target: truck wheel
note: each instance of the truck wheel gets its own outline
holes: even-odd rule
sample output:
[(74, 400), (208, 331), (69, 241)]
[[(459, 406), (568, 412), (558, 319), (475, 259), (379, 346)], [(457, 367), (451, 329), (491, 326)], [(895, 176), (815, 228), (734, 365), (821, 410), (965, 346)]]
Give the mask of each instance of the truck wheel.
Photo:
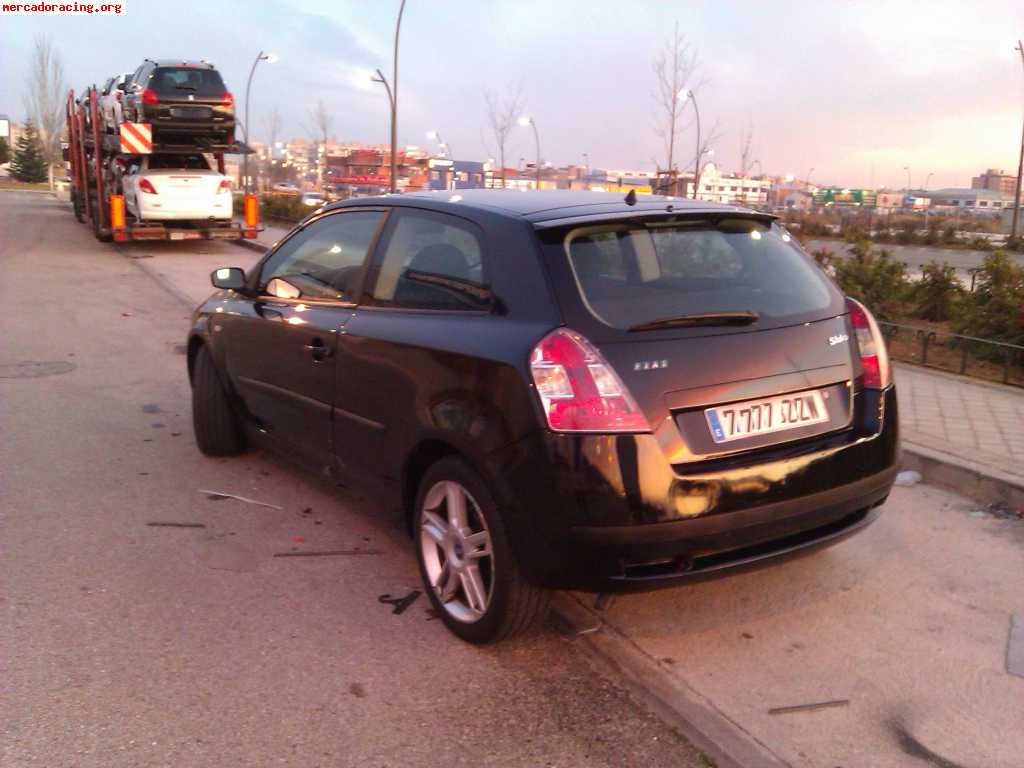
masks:
[(197, 444), (201, 452), (209, 456), (227, 456), (240, 454), (245, 449), (245, 439), (236, 414), (232, 408), (208, 349), (204, 346), (199, 349), (195, 361), (192, 380), (192, 402), (193, 426)]
[(451, 631), (463, 640), (477, 644), (489, 643), (526, 633), (546, 616), (550, 597), (549, 591), (529, 582), (520, 569), (506, 531), (506, 523), (485, 482), (464, 460), (448, 456), (434, 464), (425, 474), (417, 495), (414, 533), (421, 576), (434, 609)]

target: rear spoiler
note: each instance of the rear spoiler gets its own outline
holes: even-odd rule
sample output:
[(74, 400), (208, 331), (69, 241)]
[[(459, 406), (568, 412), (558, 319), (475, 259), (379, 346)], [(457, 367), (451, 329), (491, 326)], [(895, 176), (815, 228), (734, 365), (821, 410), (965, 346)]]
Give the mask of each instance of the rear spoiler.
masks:
[(734, 219), (739, 218), (748, 219), (769, 225), (780, 218), (772, 214), (741, 208), (724, 209), (720, 208), (704, 209), (686, 208), (674, 211), (672, 205), (660, 206), (644, 210), (628, 209), (604, 213), (570, 216), (533, 222), (535, 228), (543, 230), (578, 224), (586, 224), (598, 222), (625, 222), (634, 221), (641, 222), (646, 219), (655, 219), (675, 218), (692, 220), (697, 219), (713, 221), (724, 218)]

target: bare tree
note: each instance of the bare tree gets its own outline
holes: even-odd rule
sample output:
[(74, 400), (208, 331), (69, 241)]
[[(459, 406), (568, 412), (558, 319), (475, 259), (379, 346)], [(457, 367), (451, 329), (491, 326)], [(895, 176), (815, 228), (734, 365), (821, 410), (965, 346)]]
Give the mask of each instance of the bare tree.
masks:
[(309, 124), (304, 126), (305, 130), (313, 137), (318, 146), (317, 159), (317, 176), (318, 188), (323, 189), (323, 166), (327, 148), (327, 144), (331, 128), (333, 124), (333, 118), (329, 113), (323, 101), (319, 100), (315, 109), (309, 109)]
[(501, 169), (502, 188), (506, 186), (505, 160), (508, 137), (523, 109), (522, 88), (518, 86), (514, 87), (510, 86), (503, 98), (488, 90), (483, 91), (488, 113), (488, 119), (497, 148), (497, 154)]
[(38, 127), (45, 161), (47, 165), (50, 190), (54, 187), (53, 167), (61, 161), (61, 139), (65, 118), (65, 100), (67, 89), (64, 79), (63, 67), (59, 55), (53, 48), (51, 41), (44, 34), (36, 37), (29, 67), (27, 82), (26, 111)]
[(699, 57), (680, 33), (676, 22), (672, 35), (666, 42), (652, 64), (657, 86), (653, 94), (656, 104), (656, 115), (655, 132), (663, 140), (666, 159), (665, 168), (671, 185), (677, 171), (675, 158), (677, 140), (683, 129), (681, 118), (685, 102), (679, 98), (684, 89), (696, 90), (699, 84), (694, 81), (699, 65)]

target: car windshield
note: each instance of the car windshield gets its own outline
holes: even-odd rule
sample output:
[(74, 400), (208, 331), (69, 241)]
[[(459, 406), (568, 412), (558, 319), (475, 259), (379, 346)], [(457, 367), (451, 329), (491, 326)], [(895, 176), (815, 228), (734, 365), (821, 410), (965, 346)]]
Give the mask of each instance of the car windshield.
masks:
[[(827, 308), (833, 297), (827, 279), (798, 249), (780, 228), (750, 219), (733, 219), (709, 222), (601, 226), (575, 229), (566, 238), (566, 249), (580, 291), (590, 311), (605, 324), (621, 329), (644, 329), (645, 325), (682, 316), (716, 315), (732, 324), (738, 315), (776, 323)], [(715, 317), (700, 319), (710, 325)]]
[(156, 154), (150, 156), (148, 167), (151, 170), (163, 169), (180, 170), (210, 170), (210, 165), (204, 156), (200, 154), (189, 155), (187, 154), (175, 155), (171, 154), (163, 155)]
[(197, 97), (220, 97), (224, 95), (226, 89), (218, 72), (214, 70), (191, 67), (159, 67), (154, 72), (148, 87), (160, 96), (172, 98), (179, 97), (189, 94)]

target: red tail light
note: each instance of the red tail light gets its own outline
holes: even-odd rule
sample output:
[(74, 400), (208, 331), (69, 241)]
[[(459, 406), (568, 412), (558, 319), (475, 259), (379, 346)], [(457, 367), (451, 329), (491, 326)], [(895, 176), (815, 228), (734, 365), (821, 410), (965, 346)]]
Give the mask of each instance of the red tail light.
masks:
[(891, 371), (885, 341), (875, 319), (863, 304), (847, 296), (846, 301), (856, 336), (863, 372), (863, 386), (867, 388), (883, 389), (891, 383)]
[(562, 432), (650, 432), (650, 426), (626, 387), (614, 370), (593, 345), (579, 333), (560, 327), (539, 342), (532, 352), (530, 363), (532, 377), (550, 428)]
[(222, 179), (219, 184), (218, 189), (218, 193), (223, 193), (231, 191), (231, 185), (229, 179)]
[(230, 92), (225, 92), (221, 100), (221, 106), (229, 108), (233, 108), (234, 103), (233, 96)]
[(138, 184), (139, 189), (143, 192), (150, 194), (158, 194), (157, 191), (149, 180), (145, 178), (141, 178)]
[(150, 89), (144, 89), (141, 95), (143, 104), (152, 106), (159, 104), (159, 99), (156, 93)]

